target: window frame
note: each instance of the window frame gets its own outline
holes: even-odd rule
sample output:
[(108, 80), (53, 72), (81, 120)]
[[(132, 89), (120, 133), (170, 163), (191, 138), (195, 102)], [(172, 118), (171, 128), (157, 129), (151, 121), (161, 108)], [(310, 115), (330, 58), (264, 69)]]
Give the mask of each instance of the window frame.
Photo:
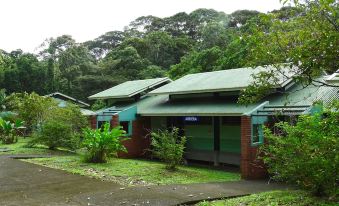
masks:
[[(119, 125), (122, 127), (123, 127), (122, 124), (122, 122), (127, 123), (127, 127), (128, 131), (125, 130), (126, 134), (126, 136), (131, 136), (132, 134), (132, 121), (119, 121)], [(123, 130), (125, 129), (123, 128), (122, 128)]]
[[(251, 129), (251, 146), (257, 146), (263, 144), (264, 140), (263, 129), (263, 124), (252, 124)], [(254, 142), (255, 132), (255, 127), (258, 127), (257, 130), (258, 141)]]

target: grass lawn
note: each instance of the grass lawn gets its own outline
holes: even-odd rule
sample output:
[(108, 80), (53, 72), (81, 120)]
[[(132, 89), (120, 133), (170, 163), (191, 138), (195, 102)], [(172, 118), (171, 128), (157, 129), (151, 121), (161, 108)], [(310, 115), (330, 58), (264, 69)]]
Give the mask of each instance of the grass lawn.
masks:
[(0, 155), (4, 155), (23, 154), (42, 155), (52, 155), (50, 154), (57, 155), (63, 155), (72, 154), (72, 153), (65, 151), (58, 150), (54, 151), (50, 150), (46, 147), (41, 145), (38, 145), (32, 148), (27, 148), (26, 145), (30, 140), (30, 137), (23, 138), (19, 137), (18, 142), (13, 144), (2, 144), (0, 140), (0, 148), (5, 148), (10, 150), (12, 151), (0, 152)]
[(207, 202), (200, 202), (195, 206), (334, 206), (339, 204), (333, 202), (329, 202), (312, 196), (308, 193), (304, 191), (296, 190), (292, 190), (290, 191), (277, 191), (265, 192), (237, 198)]
[(163, 163), (145, 160), (127, 159), (120, 159), (116, 158), (110, 159), (108, 163), (104, 164), (83, 163), (80, 155), (74, 155), (72, 156), (66, 156), (47, 158), (32, 159), (24, 160), (33, 163), (53, 168), (65, 170), (72, 173), (84, 175), (102, 179), (103, 180), (112, 181), (126, 186), (139, 185), (155, 185), (178, 184), (199, 183), (214, 182), (235, 181), (240, 180), (240, 173), (233, 173), (205, 168), (183, 166), (179, 167), (177, 171), (171, 172), (166, 170)]
[(13, 151), (0, 152), (0, 155), (22, 154), (43, 155), (57, 155), (50, 158), (39, 158), (22, 160), (29, 162), (53, 168), (60, 169), (73, 173), (98, 178), (107, 181), (113, 181), (125, 186), (132, 185), (153, 185), (199, 183), (233, 181), (240, 180), (240, 174), (210, 169), (206, 168), (183, 166), (179, 167), (177, 171), (171, 172), (166, 170), (164, 164), (159, 162), (145, 160), (127, 159), (120, 159), (116, 158), (109, 160), (109, 162), (105, 164), (98, 164), (84, 163), (81, 156), (82, 155), (60, 150), (54, 151), (49, 150), (46, 146), (39, 145), (32, 148), (27, 148), (26, 145), (31, 138), (20, 138), (18, 142), (14, 144), (5, 145), (0, 143), (0, 148), (6, 148)]

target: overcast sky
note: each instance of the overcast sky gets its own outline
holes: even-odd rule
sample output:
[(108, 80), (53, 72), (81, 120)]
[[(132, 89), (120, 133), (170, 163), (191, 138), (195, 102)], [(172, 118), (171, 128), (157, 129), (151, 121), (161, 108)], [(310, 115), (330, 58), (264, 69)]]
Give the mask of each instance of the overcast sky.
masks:
[(279, 0), (0, 0), (0, 49), (11, 51), (20, 48), (27, 52), (33, 52), (46, 38), (59, 36), (63, 34), (67, 34), (71, 35), (79, 42), (93, 39), (106, 32), (114, 30), (121, 30), (133, 20), (140, 16), (151, 15), (162, 17), (170, 16), (176, 13), (184, 11), (188, 13), (199, 8), (210, 8), (227, 13), (231, 13), (236, 10), (246, 9), (264, 12), (270, 11), (281, 7)]

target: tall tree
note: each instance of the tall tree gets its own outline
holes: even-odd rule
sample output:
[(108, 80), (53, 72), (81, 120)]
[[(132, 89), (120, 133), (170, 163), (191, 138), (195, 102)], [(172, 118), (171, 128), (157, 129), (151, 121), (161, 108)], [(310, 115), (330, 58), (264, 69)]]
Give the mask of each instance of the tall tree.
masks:
[(88, 41), (84, 43), (84, 46), (88, 46), (87, 47), (92, 54), (98, 59), (104, 57), (111, 49), (115, 48), (122, 43), (125, 37), (125, 33), (121, 31), (111, 31), (106, 33), (91, 41)]
[(263, 62), (272, 62), (277, 69), (275, 73), (269, 72), (258, 77), (257, 85), (251, 90), (246, 90), (243, 95), (242, 102), (246, 102), (263, 97), (268, 90), (263, 88), (269, 86), (266, 82), (271, 82), (279, 74), (283, 74), (282, 64), (291, 66), (289, 71), (294, 73), (294, 81), (301, 83), (305, 86), (312, 84), (332, 86), (322, 79), (317, 78), (325, 72), (330, 73), (335, 72), (339, 66), (339, 51), (336, 46), (339, 45), (339, 28), (338, 21), (339, 9), (338, 1), (333, 0), (319, 1), (316, 0), (312, 1), (293, 1), (296, 5), (298, 11), (302, 11), (302, 15), (297, 15), (282, 21), (278, 12), (261, 16), (259, 24), (258, 22), (250, 26), (251, 34), (246, 37), (246, 42), (255, 42), (249, 61), (252, 65), (259, 65)]
[(60, 70), (60, 77), (65, 79), (67, 83), (66, 91), (69, 95), (73, 93), (73, 86), (74, 82), (78, 76), (84, 75), (92, 72), (93, 68), (95, 70), (94, 59), (89, 53), (89, 52), (86, 47), (80, 45), (76, 45), (66, 49), (66, 50), (60, 53), (58, 61), (58, 66)]

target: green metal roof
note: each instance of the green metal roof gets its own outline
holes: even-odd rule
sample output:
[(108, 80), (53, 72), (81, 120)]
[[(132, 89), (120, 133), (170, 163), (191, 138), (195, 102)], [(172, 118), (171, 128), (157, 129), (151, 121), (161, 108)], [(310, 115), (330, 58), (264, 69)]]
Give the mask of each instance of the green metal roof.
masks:
[(195, 99), (193, 98), (176, 101), (169, 101), (169, 95), (162, 95), (148, 96), (133, 104), (137, 106), (137, 113), (143, 116), (221, 116), (240, 116), (251, 112), (267, 101), (269, 106), (302, 106), (310, 106), (316, 101), (323, 101), (326, 105), (335, 99), (339, 99), (339, 88), (335, 87), (320, 87), (315, 85), (311, 85), (305, 88), (300, 85), (296, 85), (289, 88), (286, 94), (276, 93), (265, 98), (256, 104), (244, 105), (237, 104), (236, 100), (218, 99), (211, 98), (199, 99), (201, 98)]
[(147, 96), (132, 105), (137, 105), (137, 113), (143, 116), (200, 116), (221, 116), (219, 115), (228, 116), (240, 116), (245, 113), (254, 109), (258, 105), (250, 105), (246, 106), (237, 104), (236, 101), (218, 100), (214, 99), (196, 100), (174, 101), (169, 101), (168, 95), (159, 95), (155, 96)]
[[(330, 103), (334, 100), (339, 98), (339, 88), (337, 87), (332, 87), (316, 85), (310, 85), (304, 88), (300, 85), (296, 85), (287, 90), (287, 94), (278, 94), (280, 93), (273, 94), (264, 99), (268, 101), (270, 105), (287, 105), (291, 106), (306, 105), (311, 105), (315, 102), (317, 101), (321, 101), (326, 105)], [(318, 79), (322, 81), (324, 80), (320, 79)]]
[(289, 95), (275, 94), (268, 97), (256, 104), (244, 105), (237, 104), (236, 101), (230, 101), (223, 99), (192, 99), (176, 101), (169, 101), (169, 96), (167, 95), (145, 96), (136, 102), (127, 104), (117, 104), (115, 105), (117, 109), (122, 109), (134, 106), (137, 106), (137, 114), (144, 116), (240, 116), (249, 113), (258, 108), (264, 101), (269, 101), (267, 105), (273, 106), (274, 105), (286, 105), (290, 106), (305, 105), (311, 106), (316, 100), (321, 100), (325, 102), (329, 102), (333, 99), (339, 99), (339, 88), (320, 87), (310, 86), (301, 90), (298, 86), (291, 88), (291, 92)]
[[(233, 91), (238, 91), (243, 89), (247, 87), (253, 80), (252, 75), (264, 71), (271, 71), (276, 69), (272, 66), (264, 66), (266, 67), (249, 68), (245, 68), (233, 69), (218, 71), (201, 73), (191, 74), (185, 76), (169, 84), (163, 86), (150, 92), (149, 95), (168, 94), (180, 94), (201, 93), (210, 92)], [(291, 73), (287, 73), (288, 69), (286, 66), (286, 69), (281, 69), (285, 72), (278, 77), (279, 81), (276, 87), (282, 87), (291, 82)]]
[(193, 98), (169, 100), (169, 95), (167, 94), (147, 96), (144, 96), (136, 102), (126, 103), (117, 103), (110, 109), (123, 110), (135, 106), (137, 107), (137, 114), (144, 116), (239, 116), (252, 113), (254, 111), (259, 109), (264, 106), (301, 106), (305, 107), (310, 106), (316, 101), (320, 100), (326, 104), (330, 102), (334, 99), (339, 99), (339, 88), (335, 87), (320, 87), (316, 85), (311, 85), (305, 88), (300, 85), (293, 85), (288, 89), (286, 94), (278, 93), (272, 94), (256, 104), (244, 105), (237, 104), (236, 100), (229, 97), (215, 98), (211, 97), (197, 98)]
[(141, 93), (151, 88), (164, 83), (171, 82), (170, 78), (165, 77), (167, 78), (159, 78), (142, 80), (128, 81), (103, 91), (93, 95), (88, 98), (91, 99), (109, 99), (124, 98), (128, 98), (140, 93)]
[(339, 70), (337, 71), (331, 75), (326, 79), (327, 82), (331, 84), (339, 84)]

